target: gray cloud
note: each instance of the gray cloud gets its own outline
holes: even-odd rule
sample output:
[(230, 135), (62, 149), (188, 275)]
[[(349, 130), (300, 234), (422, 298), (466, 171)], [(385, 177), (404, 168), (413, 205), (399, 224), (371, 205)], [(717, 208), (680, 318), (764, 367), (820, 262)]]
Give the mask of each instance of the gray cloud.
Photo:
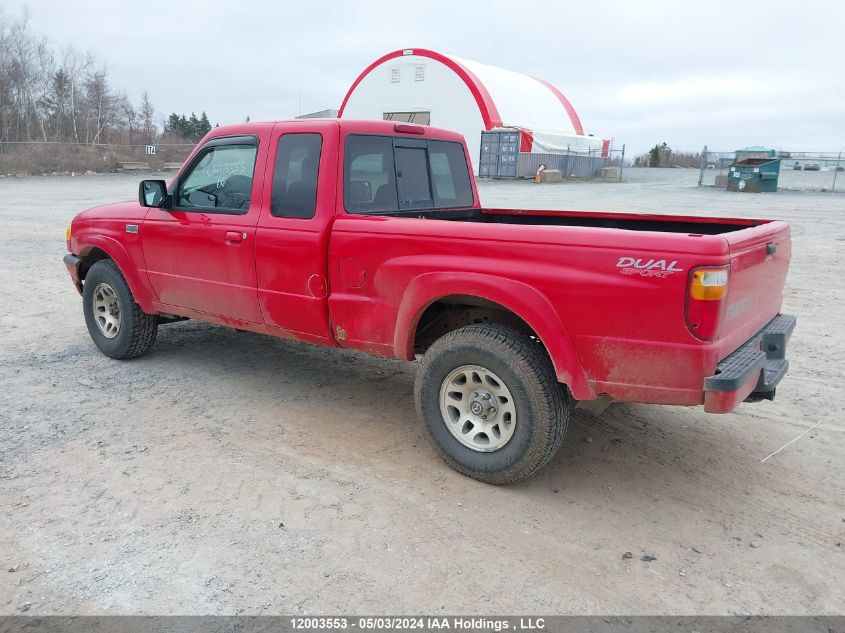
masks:
[[(762, 5), (725, 1), (691, 3), (678, 1), (569, 3), (463, 2), (392, 3), (371, 1), (313, 3), (149, 0), (142, 3), (117, 3), (112, 0), (65, 1), (30, 0), (33, 30), (57, 42), (92, 50), (107, 63), (113, 83), (137, 99), (145, 89), (161, 114), (206, 110), (213, 122), (287, 118), (299, 113), (300, 93), (304, 112), (338, 106), (350, 83), (366, 65), (385, 52), (417, 45), (540, 76), (557, 85), (572, 100), (588, 131), (624, 142), (636, 153), (664, 139), (676, 149), (697, 150), (705, 143), (721, 149), (760, 143), (795, 150), (836, 149), (845, 144), (845, 46), (843, 42), (845, 2), (771, 1)], [(5, 2), (6, 12), (17, 11), (19, 4)]]

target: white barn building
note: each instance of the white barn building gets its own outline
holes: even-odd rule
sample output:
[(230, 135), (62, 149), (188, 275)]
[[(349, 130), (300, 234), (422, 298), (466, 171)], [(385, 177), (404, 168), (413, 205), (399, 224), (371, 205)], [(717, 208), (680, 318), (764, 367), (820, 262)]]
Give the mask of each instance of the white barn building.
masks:
[(545, 154), (571, 153), (598, 156), (608, 150), (609, 142), (585, 134), (581, 121), (573, 106), (561, 91), (547, 81), (517, 72), (424, 49), (403, 49), (386, 54), (369, 65), (352, 84), (339, 109), (339, 117), (359, 119), (386, 119), (430, 125), (460, 132), (467, 140), (474, 169), (478, 173), (482, 132), (507, 128), (519, 132), (519, 152)]

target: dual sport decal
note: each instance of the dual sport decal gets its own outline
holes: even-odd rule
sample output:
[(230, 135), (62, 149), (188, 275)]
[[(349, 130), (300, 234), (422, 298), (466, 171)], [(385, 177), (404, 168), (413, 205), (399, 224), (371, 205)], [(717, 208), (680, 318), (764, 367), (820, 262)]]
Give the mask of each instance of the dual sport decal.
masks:
[(657, 260), (653, 259), (637, 258), (625, 256), (619, 258), (616, 266), (621, 274), (628, 275), (639, 275), (645, 277), (667, 278), (668, 276), (678, 272), (683, 272), (684, 268), (679, 268), (677, 260), (668, 261), (664, 259)]

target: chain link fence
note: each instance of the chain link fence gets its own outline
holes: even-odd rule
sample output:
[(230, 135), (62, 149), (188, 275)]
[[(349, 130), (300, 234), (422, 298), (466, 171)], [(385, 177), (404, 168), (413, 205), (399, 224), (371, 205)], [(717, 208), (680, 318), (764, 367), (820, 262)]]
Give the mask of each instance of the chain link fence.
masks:
[[(151, 171), (178, 169), (196, 145), (189, 143), (122, 144), (92, 144), (68, 142), (0, 142), (0, 175), (13, 176), (41, 175), (45, 174), (66, 175), (90, 172)], [(541, 164), (545, 164), (547, 169), (560, 169), (563, 179), (593, 180), (622, 180), (625, 157), (625, 147), (617, 149), (551, 154), (520, 153), (518, 169), (509, 177), (532, 178)]]
[[(798, 191), (845, 192), (845, 148), (837, 152), (799, 152), (777, 151), (774, 159), (779, 159), (778, 189)], [(708, 186), (726, 188), (731, 166), (736, 161), (736, 151), (711, 151), (705, 146), (701, 156), (699, 186)]]
[(517, 178), (533, 178), (540, 165), (545, 165), (547, 169), (556, 169), (561, 171), (562, 180), (574, 179), (583, 180), (621, 180), (624, 166), (625, 150), (624, 148), (607, 150), (593, 149), (583, 152), (570, 152), (557, 154), (521, 153), (518, 160), (517, 169)]
[(92, 172), (113, 172), (134, 170), (143, 171), (160, 171), (179, 167), (196, 145), (189, 143), (136, 144), (91, 144), (68, 142), (0, 142), (0, 175), (66, 174)]
[[(562, 179), (619, 179), (619, 172), (624, 162), (625, 145), (615, 151), (608, 140), (601, 142), (599, 147), (582, 147), (580, 142), (557, 147), (553, 141), (549, 147), (537, 143), (535, 138), (528, 131), (512, 128), (482, 131), (477, 175), (481, 178), (508, 179), (534, 178), (540, 168), (546, 171), (559, 172)], [(541, 149), (551, 150), (546, 152), (537, 151)], [(546, 175), (558, 177), (557, 173)]]

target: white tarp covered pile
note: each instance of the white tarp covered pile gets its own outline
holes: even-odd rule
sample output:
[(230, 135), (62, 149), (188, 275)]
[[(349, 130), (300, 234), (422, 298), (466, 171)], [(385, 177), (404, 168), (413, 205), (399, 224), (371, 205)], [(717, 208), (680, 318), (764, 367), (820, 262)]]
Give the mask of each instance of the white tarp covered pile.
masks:
[(526, 130), (533, 139), (530, 151), (534, 153), (555, 154), (580, 154), (596, 156), (601, 156), (604, 140), (594, 137), (568, 134), (557, 131), (539, 130)]

